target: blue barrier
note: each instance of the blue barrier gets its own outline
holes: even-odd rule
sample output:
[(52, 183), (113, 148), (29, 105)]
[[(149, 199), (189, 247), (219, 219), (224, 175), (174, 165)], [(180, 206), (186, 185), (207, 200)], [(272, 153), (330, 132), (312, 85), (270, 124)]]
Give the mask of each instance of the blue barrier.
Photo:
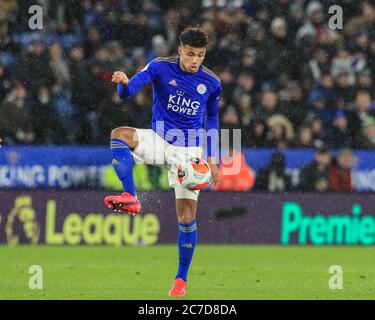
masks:
[[(375, 151), (354, 150), (353, 153), (356, 159), (354, 167), (352, 171), (352, 179), (354, 188), (360, 192), (375, 192)], [(301, 149), (295, 150), (288, 149), (281, 152), (284, 154), (286, 162), (287, 172), (292, 178), (292, 182), (294, 185), (298, 184), (300, 171), (304, 165), (314, 160), (315, 154), (314, 150), (303, 150)], [(244, 151), (247, 161), (254, 170), (257, 171), (262, 167), (267, 165), (270, 162), (272, 154), (276, 151), (273, 149), (248, 149)], [(339, 150), (332, 150), (331, 152), (335, 157), (339, 152)]]
[[(111, 163), (111, 154), (109, 148), (104, 146), (94, 147), (88, 146), (84, 147), (72, 146), (15, 146), (0, 148), (0, 188), (55, 188), (59, 189), (80, 188), (97, 188), (103, 186), (102, 178), (104, 169)], [(357, 160), (353, 173), (353, 184), (357, 191), (375, 191), (375, 152), (367, 151), (353, 151)], [(297, 184), (302, 166), (314, 159), (314, 150), (285, 150), (287, 171), (292, 177), (293, 184)], [(275, 149), (245, 149), (244, 153), (249, 164), (256, 171), (268, 164)], [(333, 154), (338, 154), (334, 149)]]

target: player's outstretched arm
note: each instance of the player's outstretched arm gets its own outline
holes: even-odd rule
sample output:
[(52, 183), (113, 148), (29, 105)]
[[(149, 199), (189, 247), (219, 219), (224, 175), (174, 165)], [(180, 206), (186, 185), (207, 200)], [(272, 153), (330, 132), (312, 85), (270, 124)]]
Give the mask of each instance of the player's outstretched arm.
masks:
[(127, 86), (129, 82), (129, 80), (127, 76), (124, 72), (120, 71), (116, 71), (112, 76), (112, 82), (116, 84), (117, 84), (117, 90), (119, 97), (124, 98), (128, 97), (127, 96)]
[(132, 97), (133, 95), (137, 93), (145, 86), (151, 82), (156, 78), (155, 62), (152, 61), (141, 71), (137, 73), (134, 77), (129, 80), (127, 76), (124, 72), (120, 71), (116, 71), (112, 77), (112, 82), (117, 83), (117, 89), (119, 97), (124, 99)]

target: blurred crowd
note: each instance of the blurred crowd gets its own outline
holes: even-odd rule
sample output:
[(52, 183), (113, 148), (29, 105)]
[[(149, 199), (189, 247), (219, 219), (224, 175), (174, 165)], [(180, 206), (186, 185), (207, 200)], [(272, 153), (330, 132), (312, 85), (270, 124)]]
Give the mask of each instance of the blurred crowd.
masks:
[[(205, 62), (221, 79), (223, 92), (220, 103), (220, 120), (222, 128), (242, 128), (242, 146), (251, 147), (300, 148), (321, 147), (375, 149), (375, 83), (375, 1), (355, 0), (332, 1), (300, 0), (144, 0), (140, 1), (122, 0), (41, 0), (37, 1), (15, 0), (2, 0), (0, 4), (0, 137), (8, 144), (107, 144), (111, 129), (117, 126), (126, 125), (146, 128), (150, 126), (152, 97), (150, 87), (141, 92), (130, 101), (121, 101), (116, 94), (116, 87), (110, 82), (112, 71), (121, 70), (132, 76), (155, 57), (175, 55), (180, 31), (190, 25), (199, 26), (208, 33), (210, 41)], [(30, 4), (40, 4), (43, 9), (43, 30), (29, 30), (28, 21), (31, 15), (28, 11)], [(339, 3), (343, 10), (343, 30), (330, 29), (328, 7)], [(306, 185), (312, 181), (306, 173)]]
[(356, 163), (357, 159), (349, 148), (342, 148), (335, 157), (325, 145), (316, 148), (314, 160), (303, 167), (299, 175), (298, 183), (293, 183), (291, 176), (286, 173), (286, 161), (285, 156), (280, 152), (273, 153), (270, 163), (261, 169), (257, 173), (255, 189), (260, 191), (283, 192), (292, 191), (321, 192), (355, 192), (352, 179), (352, 170)]

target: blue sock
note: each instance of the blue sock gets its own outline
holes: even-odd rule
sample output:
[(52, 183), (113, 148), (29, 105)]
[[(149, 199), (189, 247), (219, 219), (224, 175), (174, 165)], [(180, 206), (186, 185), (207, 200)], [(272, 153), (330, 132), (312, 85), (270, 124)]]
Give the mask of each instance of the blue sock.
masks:
[(196, 221), (194, 220), (187, 224), (179, 222), (179, 234), (178, 238), (179, 256), (179, 265), (178, 272), (176, 278), (181, 277), (185, 282), (187, 279), (187, 275), (194, 251), (197, 240), (197, 230)]
[(117, 174), (123, 185), (124, 191), (136, 196), (136, 190), (134, 182), (133, 171), (133, 160), (130, 149), (127, 143), (122, 140), (112, 138), (110, 143), (110, 147), (112, 152), (113, 160), (114, 167)]

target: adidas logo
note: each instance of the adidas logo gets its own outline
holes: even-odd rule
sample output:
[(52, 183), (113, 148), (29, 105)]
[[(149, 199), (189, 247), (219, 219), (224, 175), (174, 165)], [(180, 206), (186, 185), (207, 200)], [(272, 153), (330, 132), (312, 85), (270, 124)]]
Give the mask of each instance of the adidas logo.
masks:
[(115, 159), (113, 159), (112, 162), (113, 165), (120, 163)]
[(192, 248), (192, 244), (188, 243), (189, 244), (182, 244), (181, 246), (185, 248)]
[(177, 84), (176, 80), (171, 80), (168, 84), (175, 86), (177, 86)]

